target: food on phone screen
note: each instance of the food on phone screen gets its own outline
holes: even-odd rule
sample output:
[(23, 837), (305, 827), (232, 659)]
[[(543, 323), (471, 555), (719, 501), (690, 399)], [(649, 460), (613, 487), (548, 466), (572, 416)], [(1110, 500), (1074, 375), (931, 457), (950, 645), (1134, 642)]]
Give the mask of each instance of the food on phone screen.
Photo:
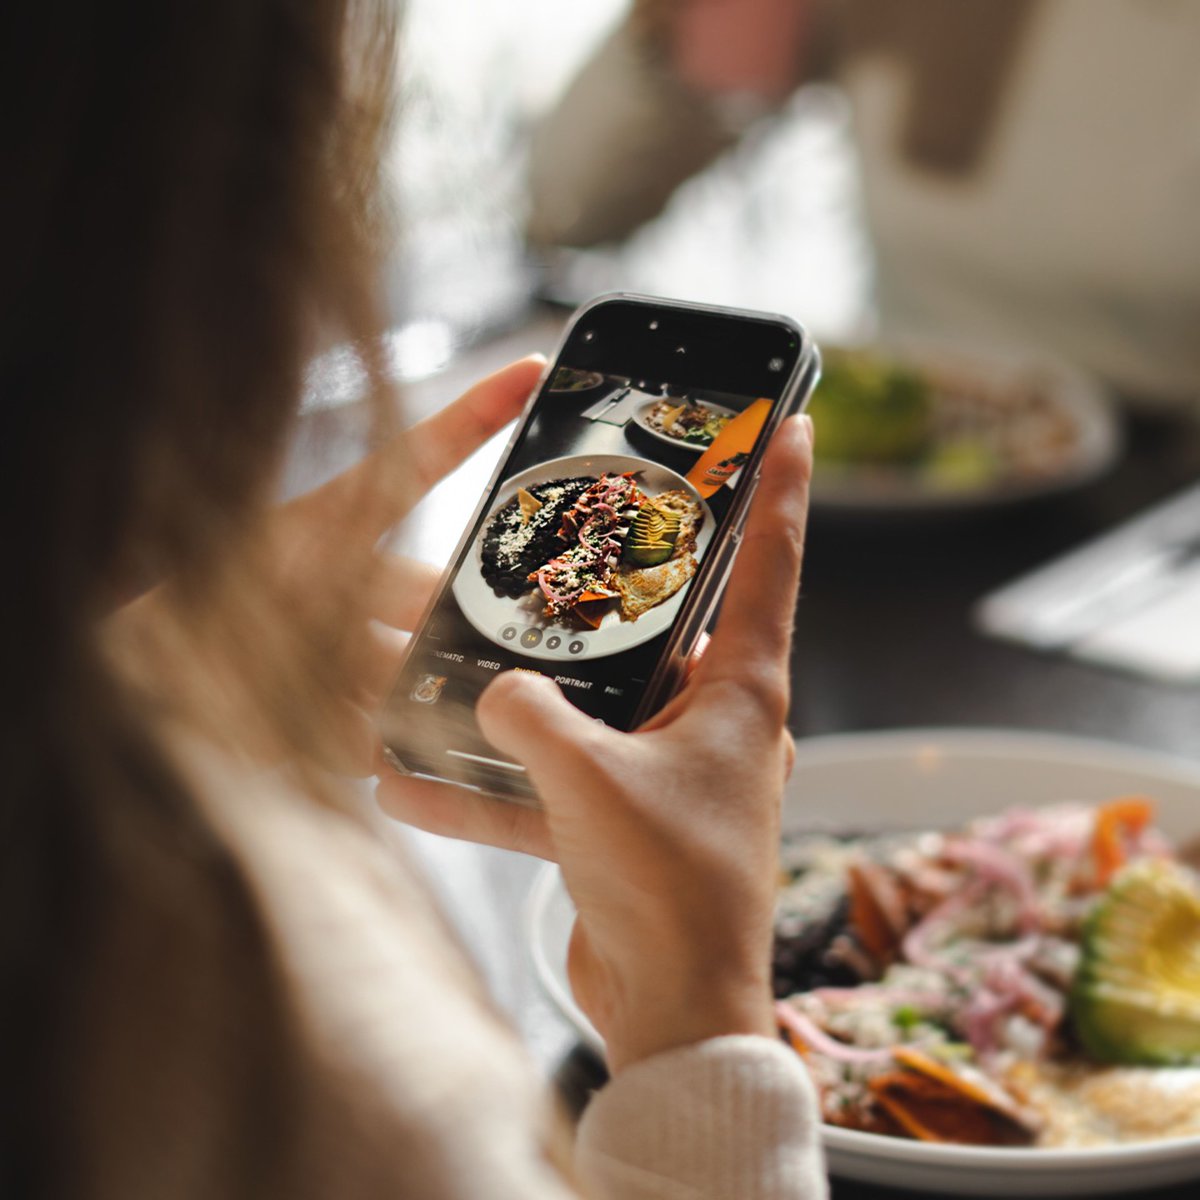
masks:
[(678, 488), (648, 497), (631, 471), (580, 477), (523, 488), (495, 513), (485, 532), (481, 548), (481, 573), (496, 594), (516, 598), (537, 591), (544, 600), (543, 616), (579, 627), (596, 629), (609, 613), (617, 612), (622, 620), (633, 621), (675, 594), (696, 572), (696, 538), (704, 518), (703, 507), (693, 494)]
[(623, 549), (624, 541), (645, 498), (634, 482), (631, 473), (612, 475), (605, 473), (588, 488), (564, 514), (559, 535), (566, 547), (562, 552), (530, 573), (530, 580), (537, 583), (546, 601), (545, 615), (555, 617), (575, 616), (592, 628), (598, 626), (610, 601), (618, 595), (612, 586), (612, 579)]
[(448, 677), (426, 674), (421, 677), (411, 692), (411, 699), (426, 704), (432, 704), (437, 702), (447, 682)]
[(732, 418), (729, 414), (718, 411), (702, 402), (666, 398), (653, 405), (647, 412), (644, 419), (649, 429), (687, 444), (708, 447)]
[(1097, 807), (1067, 804), (1036, 810), (1016, 808), (956, 830), (836, 838), (812, 835), (784, 838), (782, 858), (785, 874), (777, 911), (774, 974), (781, 1032), (803, 1058), (818, 1088), (825, 1122), (853, 1129), (938, 1143), (1075, 1147), (1200, 1135), (1200, 883), (1148, 820), (1121, 823), (1117, 854), (1103, 831), (1113, 827), (1112, 814), (1133, 811), (1128, 798)]
[(523, 525), (527, 524), (539, 509), (543, 507), (543, 502), (539, 500), (524, 488), (519, 488), (517, 494), (518, 505), (521, 515), (521, 521)]
[(623, 567), (616, 575), (614, 585), (619, 593), (621, 616), (627, 620), (636, 620), (644, 613), (664, 602), (681, 589), (694, 576), (697, 566), (695, 558), (689, 555), (646, 568)]
[(586, 371), (564, 366), (558, 368), (551, 381), (549, 390), (553, 392), (581, 392), (590, 390), (598, 387), (605, 383), (605, 376), (599, 372), (593, 371)]
[(680, 489), (673, 489), (659, 494), (652, 502), (659, 510), (679, 520), (680, 527), (675, 543), (678, 550), (690, 550), (694, 548), (698, 532), (703, 521), (703, 510), (700, 504), (691, 493)]
[(632, 525), (624, 549), (624, 558), (634, 566), (648, 567), (655, 566), (671, 558), (680, 533), (681, 519), (678, 515), (664, 510), (653, 501), (642, 505)]
[(558, 534), (564, 513), (594, 481), (590, 476), (548, 481), (523, 490), (542, 506), (531, 512), (515, 496), (497, 512), (485, 531), (481, 546), (482, 576), (496, 594), (517, 598), (530, 590), (529, 575), (558, 552), (564, 545)]

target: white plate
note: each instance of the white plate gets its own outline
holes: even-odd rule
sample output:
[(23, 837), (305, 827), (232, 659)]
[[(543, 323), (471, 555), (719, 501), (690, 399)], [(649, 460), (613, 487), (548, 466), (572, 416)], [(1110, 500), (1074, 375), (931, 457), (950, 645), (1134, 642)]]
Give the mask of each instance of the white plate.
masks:
[[(1184, 841), (1200, 833), (1200, 765), (1102, 742), (1039, 734), (1000, 731), (919, 730), (898, 732), (837, 735), (801, 741), (784, 802), (784, 829), (839, 832), (952, 826), (1015, 805), (1039, 806), (1066, 800), (1095, 802), (1138, 791), (1153, 796), (1158, 806), (1158, 825), (1170, 836)], [(1147, 1189), (1200, 1177), (1200, 1136), (1088, 1150), (1004, 1149), (932, 1145), (824, 1126), (823, 1139), (831, 1173), (851, 1179), (913, 1189), (969, 1195), (1090, 1195)], [(556, 867), (546, 867), (531, 892), (527, 930), (535, 971), (542, 986), (587, 1044), (603, 1054), (603, 1040), (573, 1000), (566, 977), (566, 949), (574, 914)]]
[(555, 479), (635, 471), (639, 486), (651, 496), (670, 490), (686, 490), (701, 506), (703, 518), (694, 553), (698, 563), (713, 534), (713, 514), (693, 485), (672, 470), (649, 460), (622, 455), (579, 455), (546, 461), (510, 477), (504, 484), (497, 502), (489, 512), (470, 555), (455, 578), (452, 591), (465, 617), (478, 632), (496, 644), (532, 658), (567, 663), (611, 655), (644, 643), (670, 627), (690, 583), (634, 621), (623, 621), (617, 611), (608, 612), (597, 629), (584, 629), (543, 616), (544, 602), (536, 591), (516, 599), (496, 595), (481, 575), (481, 544), (495, 513), (511, 501), (518, 489)]
[[(572, 368), (560, 368), (552, 379), (548, 390), (555, 395), (585, 395), (598, 390), (610, 382), (608, 377), (601, 372), (593, 371), (582, 371)], [(555, 386), (555, 381), (562, 371), (568, 371), (573, 373), (568, 377), (575, 382), (566, 386)]]
[[(709, 448), (712, 443), (706, 446), (687, 442), (672, 436), (654, 428), (649, 424), (648, 417), (651, 410), (663, 401), (664, 397), (656, 397), (645, 404), (637, 408), (632, 417), (633, 422), (649, 435), (666, 444), (700, 454)], [(734, 410), (707, 400), (700, 400), (692, 402), (701, 405), (719, 415), (727, 415), (732, 418), (738, 415)]]
[[(823, 509), (848, 514), (896, 514), (913, 516), (994, 508), (1069, 491), (1097, 478), (1115, 462), (1122, 448), (1122, 438), (1109, 396), (1096, 380), (1059, 359), (1028, 352), (913, 341), (880, 346), (844, 347), (913, 367), (935, 378), (941, 373), (973, 382), (983, 391), (999, 396), (1014, 393), (1034, 379), (1049, 403), (1071, 423), (1076, 435), (1061, 450), (1052, 467), (1037, 475), (999, 474), (963, 486), (943, 485), (913, 467), (860, 464), (835, 464), (818, 460), (811, 485), (811, 501)], [(819, 422), (815, 439), (820, 444)]]

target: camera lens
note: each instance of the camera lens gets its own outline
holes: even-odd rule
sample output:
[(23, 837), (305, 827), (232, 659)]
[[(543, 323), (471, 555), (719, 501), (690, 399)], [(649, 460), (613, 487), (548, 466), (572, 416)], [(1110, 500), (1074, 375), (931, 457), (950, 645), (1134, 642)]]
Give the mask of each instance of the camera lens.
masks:
[(658, 329), (660, 323), (656, 320), (652, 320), (649, 324), (649, 329), (653, 331)]

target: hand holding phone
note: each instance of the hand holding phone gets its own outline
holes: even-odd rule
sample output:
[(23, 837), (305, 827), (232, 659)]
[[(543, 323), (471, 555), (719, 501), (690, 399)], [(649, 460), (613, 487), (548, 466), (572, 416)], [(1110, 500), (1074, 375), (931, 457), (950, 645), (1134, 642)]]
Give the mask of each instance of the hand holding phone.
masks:
[(542, 810), (513, 805), (467, 788), (395, 774), (382, 778), (378, 795), (385, 812), (430, 831), (557, 858), (579, 913), (569, 963), (575, 995), (605, 1038), (614, 1071), (664, 1049), (731, 1032), (771, 1035), (769, 952), (777, 870), (779, 805), (793, 747), (785, 726), (788, 694), (788, 653), (800, 571), (811, 449), (806, 417), (783, 425), (763, 462), (762, 479), (710, 648), (682, 690), (635, 733), (624, 733), (590, 720), (545, 677), (516, 673), (498, 677), (480, 699), (479, 716), (484, 731), (499, 751), (522, 763), (542, 798)]
[(381, 725), (392, 763), (404, 772), (472, 785), (493, 794), (533, 803), (537, 794), (523, 765), (498, 750), (478, 724), (475, 705), (492, 678), (507, 670), (541, 673), (558, 683), (582, 711), (621, 731), (637, 728), (661, 708), (678, 685), (688, 656), (713, 612), (736, 551), (766, 442), (782, 421), (805, 401), (819, 369), (816, 349), (802, 329), (783, 317), (619, 295), (594, 302), (575, 315), (455, 555), (443, 589), (417, 634)]

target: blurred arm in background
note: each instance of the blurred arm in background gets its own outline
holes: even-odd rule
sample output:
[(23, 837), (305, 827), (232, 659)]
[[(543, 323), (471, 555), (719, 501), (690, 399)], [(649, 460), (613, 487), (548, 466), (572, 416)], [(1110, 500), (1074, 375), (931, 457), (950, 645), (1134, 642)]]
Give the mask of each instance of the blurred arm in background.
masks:
[[(1200, 397), (1200, 139), (1200, 80), (1194, 50), (1200, 42), (1200, 5), (1129, 0), (818, 0), (636, 0), (625, 22), (587, 65), (537, 132), (532, 146), (530, 239), (535, 245), (582, 247), (620, 240), (657, 215), (678, 186), (735, 144), (756, 118), (780, 109), (800, 83), (833, 78), (847, 98), (873, 263), (874, 302), (883, 336), (1044, 351), (1086, 369), (1130, 401), (1195, 408)], [(806, 187), (802, 176), (782, 186)]]
[(783, 102), (800, 80), (815, 5), (809, 0), (636, 0), (624, 22), (596, 52), (536, 131), (531, 150), (529, 239), (536, 245), (587, 246), (621, 239), (660, 212), (676, 188), (734, 144), (748, 123)]

